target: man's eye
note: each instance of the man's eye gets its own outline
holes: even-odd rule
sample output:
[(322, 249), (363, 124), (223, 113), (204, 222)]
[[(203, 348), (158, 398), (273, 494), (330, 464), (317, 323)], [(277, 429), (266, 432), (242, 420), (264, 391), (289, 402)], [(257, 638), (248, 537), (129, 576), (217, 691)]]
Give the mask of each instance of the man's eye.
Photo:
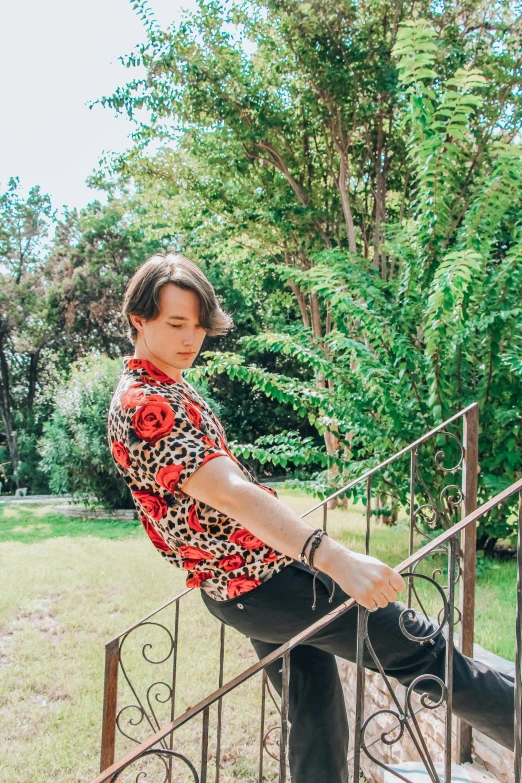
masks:
[(181, 327), (179, 326), (181, 325), (176, 325), (170, 324), (171, 327), (176, 329)]

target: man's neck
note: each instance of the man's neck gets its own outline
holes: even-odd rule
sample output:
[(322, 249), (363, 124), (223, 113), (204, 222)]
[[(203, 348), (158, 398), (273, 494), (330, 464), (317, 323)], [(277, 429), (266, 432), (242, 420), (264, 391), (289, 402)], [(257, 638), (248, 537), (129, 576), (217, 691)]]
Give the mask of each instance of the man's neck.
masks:
[(146, 346), (140, 345), (138, 341), (135, 346), (134, 358), (150, 361), (153, 365), (177, 382), (182, 384), (183, 380), (181, 373), (181, 369), (172, 366), (166, 363), (149, 351)]

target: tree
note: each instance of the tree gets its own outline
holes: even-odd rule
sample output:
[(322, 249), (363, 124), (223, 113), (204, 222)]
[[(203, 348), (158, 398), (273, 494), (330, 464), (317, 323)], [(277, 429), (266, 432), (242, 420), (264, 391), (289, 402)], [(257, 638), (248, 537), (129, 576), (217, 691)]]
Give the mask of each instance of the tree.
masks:
[[(204, 230), (214, 232), (217, 242), (240, 245), (263, 264), (270, 260), (276, 268), (291, 271), (283, 279), (293, 294), (304, 329), (311, 330), (325, 359), (333, 359), (326, 346), (335, 324), (331, 301), (299, 286), (300, 273), (312, 270), (320, 250), (339, 251), (367, 259), (385, 282), (399, 275), (396, 256), (389, 253), (388, 227), (408, 214), (411, 177), (401, 119), (404, 97), (392, 51), (405, 9), (398, 4), (284, 0), (277, 2), (200, 2), (197, 11), (164, 32), (155, 22), (145, 2), (134, 2), (146, 25), (147, 42), (126, 60), (128, 66), (145, 65), (147, 76), (130, 83), (102, 102), (133, 117), (144, 108), (149, 115), (137, 133), (138, 147), (120, 163), (119, 171), (133, 178), (145, 192), (159, 187), (170, 190), (178, 204), (180, 191), (195, 204)], [(446, 6), (443, 12), (417, 1), (412, 8), (431, 17), (442, 39), (438, 68), (442, 78), (451, 77), (462, 62), (474, 61), (495, 73), (496, 84), (501, 86), (501, 101), (492, 89), (487, 100), (491, 127), (495, 117), (519, 116), (520, 102), (516, 84), (521, 65), (506, 54), (505, 39), (509, 36), (514, 13), (505, 1), (488, 10), (485, 20), (480, 4)], [(323, 432), (328, 453), (336, 454), (340, 443), (329, 427)], [(318, 372), (315, 381), (318, 389), (332, 388), (333, 380)], [(151, 139), (164, 143), (159, 153), (150, 157), (145, 147)]]
[(19, 178), (11, 178), (5, 191), (0, 197), (0, 263), (2, 267), (2, 285), (0, 293), (0, 411), (10, 464), (7, 474), (12, 476), (16, 486), (22, 486), (27, 480), (27, 467), (23, 460), (17, 432), (31, 426), (40, 361), (42, 354), (53, 338), (52, 329), (46, 320), (45, 307), (47, 284), (43, 273), (45, 248), (49, 230), (55, 219), (49, 196), (42, 193), (38, 186), (31, 188), (26, 199), (21, 195)]
[[(273, 267), (282, 278), (291, 274), (299, 285), (330, 303), (335, 329), (328, 335), (326, 358), (312, 331), (303, 327), (241, 341), (239, 348), (264, 347), (296, 356), (334, 383), (320, 393), (288, 376), (267, 375), (247, 363), (244, 355), (208, 355), (208, 366), (198, 373), (224, 372), (241, 377), (271, 396), (289, 401), (320, 428), (333, 428), (340, 442), (349, 448), (349, 473), (353, 476), (407, 444), (475, 399), (481, 408), (480, 465), (480, 496), (500, 491), (522, 475), (522, 375), (519, 356), (522, 327), (522, 149), (514, 141), (510, 106), (505, 117), (488, 113), (489, 87), (483, 74), (469, 64), (445, 79), (437, 70), (439, 44), (435, 31), (423, 19), (400, 25), (395, 53), (404, 95), (403, 127), (407, 138), (412, 194), (410, 205), (400, 221), (387, 224), (387, 253), (397, 273), (391, 280), (383, 280), (368, 259), (337, 250), (325, 250), (316, 256), (314, 268), (298, 272)], [(446, 480), (429, 449), (419, 455), (437, 523), (453, 513), (444, 490)], [(515, 516), (503, 507), (483, 521), (479, 529), (480, 543), (493, 545), (497, 538), (514, 535)], [(409, 488), (395, 468), (385, 471), (381, 484), (405, 503)], [(295, 444), (288, 442), (287, 457), (294, 460)]]

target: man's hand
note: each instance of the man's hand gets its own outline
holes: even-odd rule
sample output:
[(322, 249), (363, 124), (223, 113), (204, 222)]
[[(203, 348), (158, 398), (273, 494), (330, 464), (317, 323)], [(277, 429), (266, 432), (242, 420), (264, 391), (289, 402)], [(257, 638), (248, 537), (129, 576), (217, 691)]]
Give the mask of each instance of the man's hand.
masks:
[[(397, 594), (405, 589), (406, 585), (402, 576), (396, 571), (374, 557), (357, 553), (343, 547), (343, 551), (338, 560), (334, 557), (327, 572), (344, 591), (367, 609), (384, 608), (388, 603), (396, 600)], [(313, 562), (319, 567), (316, 554)], [(321, 550), (319, 546), (317, 553)]]
[[(277, 552), (296, 560), (313, 529), (284, 503), (248, 480), (237, 465), (226, 455), (208, 461), (197, 469), (182, 486), (183, 492), (232, 518)], [(340, 587), (360, 604), (368, 609), (383, 607), (396, 600), (397, 593), (405, 589), (406, 585), (400, 574), (375, 558), (353, 552), (328, 536), (324, 536), (314, 555), (314, 566), (331, 576)]]

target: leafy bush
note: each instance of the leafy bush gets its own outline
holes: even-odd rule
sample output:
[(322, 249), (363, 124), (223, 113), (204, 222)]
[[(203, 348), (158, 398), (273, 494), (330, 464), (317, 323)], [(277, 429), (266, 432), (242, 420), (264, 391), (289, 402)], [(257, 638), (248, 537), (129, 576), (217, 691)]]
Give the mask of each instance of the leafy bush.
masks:
[(106, 356), (93, 353), (74, 363), (69, 378), (63, 386), (56, 389), (56, 405), (51, 419), (44, 424), (44, 434), (40, 440), (41, 468), (48, 474), (49, 486), (55, 494), (70, 494), (75, 502), (81, 502), (92, 508), (99, 504), (106, 508), (133, 508), (134, 504), (127, 486), (117, 471), (110, 452), (107, 437), (107, 418), (110, 401), (122, 369), (121, 359), (110, 359)]

